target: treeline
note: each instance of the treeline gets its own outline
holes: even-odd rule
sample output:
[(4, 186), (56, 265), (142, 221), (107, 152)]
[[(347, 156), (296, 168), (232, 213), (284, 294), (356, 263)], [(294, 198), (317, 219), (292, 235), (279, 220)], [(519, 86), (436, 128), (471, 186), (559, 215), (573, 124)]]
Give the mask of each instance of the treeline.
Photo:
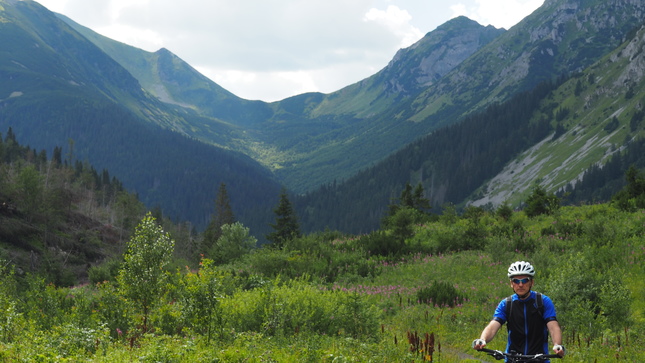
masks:
[(294, 203), (302, 220), (303, 231), (322, 230), (326, 228), (341, 230), (350, 233), (363, 233), (377, 229), (388, 205), (409, 182), (422, 184), (434, 209), (439, 210), (444, 203), (459, 204), (486, 180), (500, 172), (505, 164), (521, 152), (532, 146), (553, 131), (553, 109), (540, 109), (541, 104), (566, 78), (561, 78), (554, 81), (542, 83), (532, 91), (521, 93), (504, 103), (492, 105), (482, 112), (470, 116), (459, 123), (439, 130), (412, 143), (375, 166), (361, 172), (346, 181), (323, 186), (317, 190), (297, 198)]

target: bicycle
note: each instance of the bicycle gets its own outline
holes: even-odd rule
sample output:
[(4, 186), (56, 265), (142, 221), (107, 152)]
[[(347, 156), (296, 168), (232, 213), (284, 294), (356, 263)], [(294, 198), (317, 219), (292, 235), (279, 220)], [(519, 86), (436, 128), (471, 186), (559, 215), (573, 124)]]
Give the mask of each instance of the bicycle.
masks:
[(556, 354), (544, 354), (526, 355), (515, 353), (508, 353), (497, 350), (494, 350), (483, 348), (477, 350), (493, 356), (496, 360), (507, 359), (506, 362), (513, 363), (522, 363), (539, 362), (543, 362), (548, 360), (552, 358), (563, 358)]

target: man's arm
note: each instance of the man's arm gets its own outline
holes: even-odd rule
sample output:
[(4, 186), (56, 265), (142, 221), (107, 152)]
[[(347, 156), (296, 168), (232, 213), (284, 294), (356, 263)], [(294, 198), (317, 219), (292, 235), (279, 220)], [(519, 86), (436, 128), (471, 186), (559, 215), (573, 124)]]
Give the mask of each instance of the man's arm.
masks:
[(498, 331), (502, 327), (501, 323), (496, 320), (492, 320), (484, 329), (480, 335), (480, 339), (484, 341), (484, 344), (476, 344), (472, 347), (475, 349), (481, 349), (489, 342), (494, 338)]
[[(561, 347), (562, 345), (562, 334), (561, 329), (559, 324), (557, 320), (552, 320), (547, 323), (547, 328), (551, 337), (551, 339), (554, 345), (554, 349), (557, 346)], [(564, 349), (563, 349), (556, 351), (556, 354), (563, 356), (564, 354)]]

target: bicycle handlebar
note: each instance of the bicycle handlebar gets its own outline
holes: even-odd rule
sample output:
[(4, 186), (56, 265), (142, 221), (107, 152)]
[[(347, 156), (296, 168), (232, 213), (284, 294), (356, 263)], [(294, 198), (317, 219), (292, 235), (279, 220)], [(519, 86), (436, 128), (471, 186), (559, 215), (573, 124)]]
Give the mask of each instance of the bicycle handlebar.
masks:
[(482, 348), (477, 350), (486, 353), (498, 360), (503, 359), (507, 357), (512, 360), (509, 362), (536, 362), (545, 361), (552, 358), (563, 358), (559, 355), (555, 354), (543, 354), (527, 355), (512, 353), (508, 353), (497, 350), (493, 350), (485, 348)]

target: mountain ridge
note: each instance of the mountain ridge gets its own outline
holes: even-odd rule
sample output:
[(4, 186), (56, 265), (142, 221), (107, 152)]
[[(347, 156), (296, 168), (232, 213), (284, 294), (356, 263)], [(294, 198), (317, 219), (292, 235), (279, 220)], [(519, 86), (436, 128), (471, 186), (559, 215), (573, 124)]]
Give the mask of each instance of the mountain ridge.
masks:
[[(339, 157), (335, 149), (343, 145), (351, 145), (357, 133), (363, 133), (373, 128), (369, 119), (363, 116), (384, 111), (394, 102), (399, 102), (402, 94), (393, 94), (387, 87), (402, 88), (401, 82), (397, 83), (397, 73), (405, 73), (414, 82), (419, 78), (436, 76), (426, 74), (424, 69), (433, 67), (423, 65), (414, 70), (408, 69), (407, 65), (416, 60), (404, 60), (399, 56), (400, 61), (395, 60), (374, 76), (330, 94), (309, 93), (270, 103), (243, 100), (233, 95), (204, 97), (209, 102), (187, 102), (180, 88), (170, 92), (172, 100), (190, 104), (190, 108), (205, 116), (219, 118), (230, 124), (245, 127), (246, 134), (237, 138), (227, 146), (251, 156), (276, 173), (285, 184), (297, 192), (302, 192), (332, 180), (349, 177), (352, 172), (379, 160), (398, 148), (397, 144), (367, 154), (345, 167), (339, 168), (330, 164)], [(491, 26), (485, 27), (465, 17), (458, 17), (447, 22), (428, 34), (414, 45), (398, 52), (417, 59), (419, 63), (428, 62), (427, 57), (437, 58), (434, 66), (444, 72), (458, 64), (475, 51), (504, 31)], [(80, 30), (116, 59), (127, 53), (123, 48), (130, 46), (112, 47), (101, 45), (114, 43), (81, 26), (71, 25)], [(162, 84), (168, 85), (177, 82), (175, 78), (188, 77), (198, 77), (195, 72), (185, 72), (186, 65), (180, 61)], [(220, 87), (213, 82), (207, 82), (200, 85), (193, 81), (192, 86), (196, 89), (190, 95), (208, 94), (209, 88)], [(140, 81), (150, 77), (150, 71), (141, 72), (121, 61)], [(190, 134), (206, 142), (213, 142), (208, 135)], [(156, 69), (156, 64), (149, 61), (147, 69)], [(409, 90), (418, 93), (421, 86), (417, 85)], [(334, 114), (329, 112), (330, 107), (338, 109)], [(364, 110), (356, 113), (357, 106)], [(237, 113), (237, 119), (230, 118)]]

